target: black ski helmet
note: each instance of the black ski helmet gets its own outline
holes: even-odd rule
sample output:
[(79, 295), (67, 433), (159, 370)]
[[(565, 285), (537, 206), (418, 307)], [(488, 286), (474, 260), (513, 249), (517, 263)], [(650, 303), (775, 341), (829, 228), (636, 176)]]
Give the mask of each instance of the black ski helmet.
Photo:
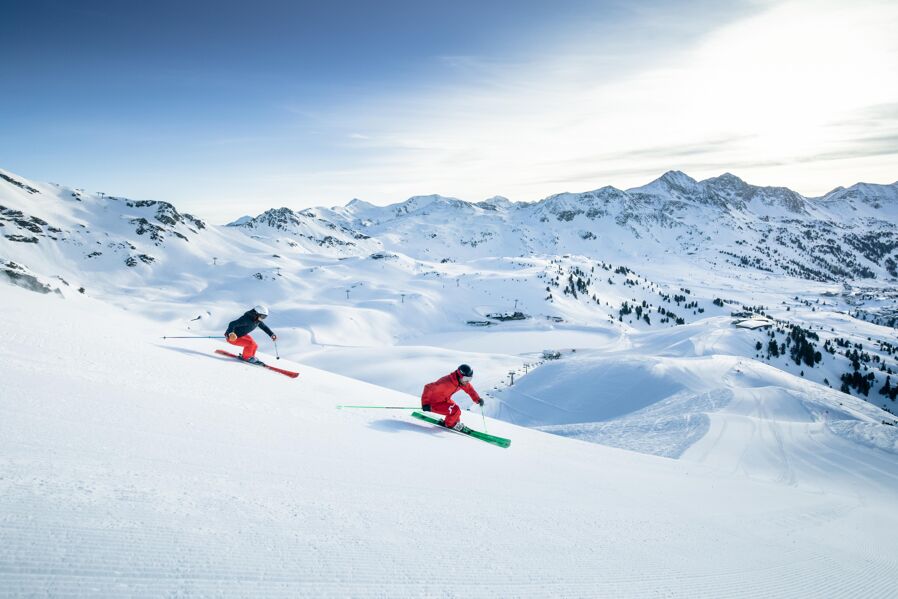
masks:
[(473, 369), (469, 365), (465, 364), (461, 364), (458, 368), (458, 372), (465, 377), (473, 377)]

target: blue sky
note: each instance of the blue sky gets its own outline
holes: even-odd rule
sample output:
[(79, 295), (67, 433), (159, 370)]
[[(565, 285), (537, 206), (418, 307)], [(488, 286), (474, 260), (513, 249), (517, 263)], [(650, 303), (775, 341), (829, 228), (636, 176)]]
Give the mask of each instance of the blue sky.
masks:
[(898, 178), (898, 46), (898, 12), (891, 2), (864, 0), (852, 3), (801, 0), (782, 2), (587, 2), (583, 1), (449, 2), (135, 2), (29, 0), (4, 4), (0, 56), (0, 166), (21, 175), (139, 199), (162, 199), (217, 222), (276, 206), (338, 205), (356, 197), (377, 203), (395, 202), (416, 194), (439, 193), (476, 201), (496, 194), (530, 202), (555, 192), (641, 184), (671, 168), (702, 178), (730, 171), (756, 184), (788, 185), (809, 196), (858, 181), (891, 182)]

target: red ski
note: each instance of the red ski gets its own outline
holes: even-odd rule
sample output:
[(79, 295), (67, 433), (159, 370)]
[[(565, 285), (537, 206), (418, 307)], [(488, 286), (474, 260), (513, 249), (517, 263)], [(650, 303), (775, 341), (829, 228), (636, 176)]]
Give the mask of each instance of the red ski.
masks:
[[(283, 369), (265, 364), (260, 364), (265, 368), (280, 373), (291, 378), (297, 378), (299, 375), (299, 373)], [(243, 360), (240, 356), (220, 349), (214, 351), (219, 354), (233, 358), (238, 360), (244, 363), (249, 364)]]

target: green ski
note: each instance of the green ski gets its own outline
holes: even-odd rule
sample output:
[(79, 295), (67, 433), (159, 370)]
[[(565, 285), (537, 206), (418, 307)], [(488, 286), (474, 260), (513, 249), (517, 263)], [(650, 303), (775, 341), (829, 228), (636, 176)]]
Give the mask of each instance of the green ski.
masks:
[[(468, 428), (464, 431), (458, 431), (447, 428), (448, 430), (472, 437), (500, 447), (506, 448), (510, 446), (512, 440), (487, 434)], [(446, 428), (439, 419), (434, 418), (418, 412), (413, 412), (412, 416), (418, 419)]]

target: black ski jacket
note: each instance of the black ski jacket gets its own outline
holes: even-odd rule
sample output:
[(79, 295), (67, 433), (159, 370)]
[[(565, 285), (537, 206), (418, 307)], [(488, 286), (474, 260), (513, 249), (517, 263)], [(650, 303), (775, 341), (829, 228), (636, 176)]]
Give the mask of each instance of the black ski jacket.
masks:
[(240, 317), (230, 323), (225, 333), (227, 337), (232, 331), (239, 337), (247, 335), (253, 331), (258, 326), (271, 337), (273, 334), (272, 330), (260, 320), (257, 320), (257, 313), (253, 310), (249, 310)]

